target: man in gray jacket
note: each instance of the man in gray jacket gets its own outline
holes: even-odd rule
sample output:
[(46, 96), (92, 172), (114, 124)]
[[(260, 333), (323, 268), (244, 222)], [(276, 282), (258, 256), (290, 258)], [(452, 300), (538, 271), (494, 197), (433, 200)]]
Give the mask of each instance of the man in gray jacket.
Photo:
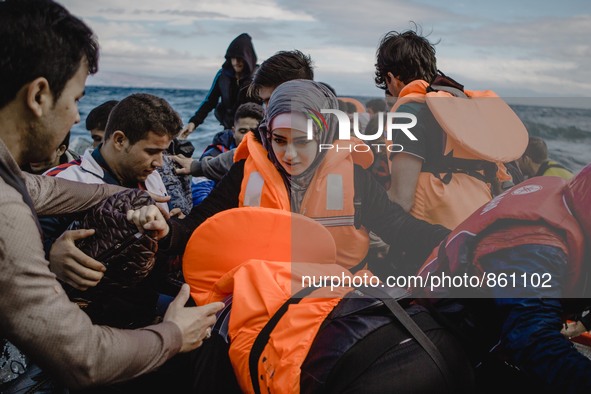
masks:
[[(83, 95), (87, 75), (97, 72), (98, 47), (92, 32), (86, 25), (52, 0), (7, 0), (0, 2), (0, 138), (0, 287), (0, 339), (0, 392), (8, 393), (23, 389), (54, 390), (61, 384), (73, 388), (112, 383), (133, 378), (157, 368), (179, 352), (187, 352), (199, 346), (208, 336), (221, 302), (194, 308), (183, 308), (190, 294), (186, 285), (166, 313), (163, 323), (134, 331), (120, 330), (93, 325), (77, 305), (70, 302), (49, 266), (43, 251), (37, 214), (63, 214), (86, 209), (121, 189), (106, 185), (85, 185), (56, 178), (26, 175), (18, 167), (26, 163), (46, 160), (75, 123), (80, 121), (77, 102)], [(20, 357), (11, 343), (26, 356)], [(18, 363), (11, 363), (10, 357), (17, 359)], [(8, 347), (11, 355), (6, 357)]]

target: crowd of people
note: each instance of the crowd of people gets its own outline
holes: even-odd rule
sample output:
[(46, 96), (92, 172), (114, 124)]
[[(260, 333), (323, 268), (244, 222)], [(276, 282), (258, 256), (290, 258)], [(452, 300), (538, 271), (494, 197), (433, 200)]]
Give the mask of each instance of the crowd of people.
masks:
[[(98, 41), (90, 28), (53, 0), (7, 0), (0, 2), (0, 194), (0, 393), (241, 392), (491, 392), (526, 389), (544, 392), (580, 392), (591, 388), (591, 360), (579, 352), (571, 340), (591, 329), (589, 269), (591, 165), (576, 174), (549, 158), (544, 140), (531, 136), (509, 106), (493, 92), (471, 91), (438, 69), (434, 45), (417, 31), (389, 32), (381, 39), (376, 56), (375, 82), (387, 95), (364, 104), (354, 98), (338, 96), (329, 85), (315, 80), (311, 58), (299, 50), (279, 51), (259, 65), (251, 37), (244, 32), (231, 42), (206, 98), (186, 125), (166, 100), (143, 92), (103, 103), (90, 112), (85, 122), (94, 144), (79, 157), (68, 151), (71, 127), (80, 121), (77, 103), (82, 98), (87, 76), (98, 72)], [(483, 278), (479, 286), (394, 286), (388, 281), (394, 277), (445, 277)], [(187, 140), (213, 109), (222, 129), (201, 154)], [(303, 284), (310, 276), (342, 278), (342, 285), (335, 288)]]

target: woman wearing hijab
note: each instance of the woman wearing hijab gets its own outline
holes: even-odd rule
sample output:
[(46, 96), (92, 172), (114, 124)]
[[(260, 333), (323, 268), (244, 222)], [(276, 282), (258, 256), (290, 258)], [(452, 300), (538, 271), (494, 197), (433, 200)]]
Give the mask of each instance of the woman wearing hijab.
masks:
[[(194, 229), (210, 217), (221, 211), (242, 206), (258, 206), (287, 210), (303, 214), (325, 225), (334, 236), (338, 252), (338, 263), (354, 271), (364, 266), (362, 262), (369, 244), (368, 231), (373, 231), (392, 247), (389, 255), (405, 256), (397, 261), (399, 273), (414, 273), (430, 252), (448, 233), (447, 229), (415, 219), (395, 203), (390, 202), (384, 190), (366, 169), (371, 163), (371, 155), (367, 152), (355, 152), (351, 146), (356, 142), (336, 140), (338, 122), (335, 117), (321, 115), (321, 109), (338, 109), (336, 97), (323, 85), (307, 80), (293, 80), (280, 85), (271, 96), (266, 116), (259, 129), (262, 145), (257, 140), (254, 134), (248, 136), (235, 155), (235, 164), (213, 192), (183, 220), (172, 219), (167, 223), (153, 208), (129, 213), (130, 218), (145, 229), (156, 230), (161, 250), (170, 253), (182, 253)], [(307, 122), (312, 121), (313, 139), (307, 139)], [(332, 144), (336, 149), (319, 149), (322, 144)]]

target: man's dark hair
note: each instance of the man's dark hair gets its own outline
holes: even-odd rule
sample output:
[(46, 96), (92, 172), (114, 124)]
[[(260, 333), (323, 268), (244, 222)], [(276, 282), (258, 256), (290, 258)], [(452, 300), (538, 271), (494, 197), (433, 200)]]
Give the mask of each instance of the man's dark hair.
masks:
[(434, 45), (415, 31), (409, 31), (401, 33), (393, 31), (386, 34), (382, 39), (377, 50), (376, 75), (375, 80), (376, 86), (382, 89), (387, 89), (387, 73), (390, 72), (401, 81), (406, 84), (419, 79), (424, 80), (431, 84), (437, 74), (437, 69)]
[(297, 49), (292, 51), (280, 51), (264, 61), (259, 67), (254, 75), (253, 80), (249, 88), (249, 94), (253, 97), (258, 97), (259, 90), (263, 87), (276, 87), (285, 82), (296, 79), (302, 79), (313, 80), (314, 76), (311, 58)]
[(92, 130), (96, 129), (104, 131), (106, 127), (109, 115), (113, 108), (117, 105), (119, 101), (115, 100), (110, 100), (101, 104), (90, 111), (86, 119), (85, 125), (87, 130)]
[(109, 116), (105, 131), (104, 139), (107, 140), (114, 132), (118, 130), (122, 131), (129, 140), (132, 145), (145, 138), (149, 132), (153, 132), (161, 136), (168, 136), (173, 139), (182, 128), (182, 121), (179, 115), (169, 104), (166, 100), (150, 94), (138, 93), (129, 96), (120, 101), (112, 110)]
[(538, 137), (533, 137), (529, 137), (528, 145), (523, 155), (529, 157), (537, 164), (541, 164), (547, 160), (548, 160), (548, 151), (547, 146), (545, 142), (542, 138)]
[(46, 78), (54, 100), (58, 100), (67, 82), (73, 77), (80, 67), (82, 59), (86, 59), (90, 75), (98, 71), (98, 44), (92, 30), (79, 19), (72, 15), (62, 6), (50, 0), (0, 0), (0, 108), (5, 106), (16, 97), (19, 90), (26, 84), (40, 77)]
[(249, 102), (251, 103), (246, 103), (239, 106), (236, 111), (234, 118), (234, 123), (236, 123), (239, 119), (243, 118), (247, 118), (247, 117), (255, 119), (260, 123), (263, 117), (263, 110), (260, 104)]
[(387, 108), (386, 103), (384, 99), (370, 99), (366, 104), (366, 108), (368, 109), (372, 109), (374, 113), (382, 112), (386, 112)]

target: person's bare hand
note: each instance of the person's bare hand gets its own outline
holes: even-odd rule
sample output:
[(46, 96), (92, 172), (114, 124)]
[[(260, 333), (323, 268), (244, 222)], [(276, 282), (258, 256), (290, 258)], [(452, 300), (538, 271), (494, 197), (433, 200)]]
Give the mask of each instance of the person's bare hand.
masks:
[(174, 208), (170, 211), (169, 216), (167, 219), (169, 218), (176, 217), (180, 219), (184, 219), (186, 216), (181, 210), (181, 209), (177, 207), (178, 208)]
[(181, 352), (187, 352), (193, 350), (201, 345), (211, 334), (211, 328), (214, 324), (216, 320), (216, 313), (224, 308), (224, 304), (220, 302), (211, 303), (203, 306), (193, 307), (184, 307), (190, 295), (189, 286), (185, 283), (177, 296), (167, 309), (164, 317), (164, 321), (170, 321), (176, 324), (181, 331), (183, 339), (182, 343)]
[(196, 128), (195, 124), (191, 122), (189, 122), (181, 131), (178, 137), (180, 139), (186, 139)]
[(103, 277), (106, 270), (104, 265), (84, 253), (76, 247), (75, 240), (86, 238), (94, 234), (95, 230), (80, 229), (82, 230), (69, 230), (63, 233), (52, 245), (49, 256), (50, 265), (50, 269), (60, 280), (77, 289), (83, 291), (98, 284)]
[(167, 203), (169, 200), (170, 202), (171, 197), (167, 195), (164, 196), (156, 194), (152, 192), (146, 191), (152, 198), (156, 203)]
[(177, 175), (190, 175), (190, 170), (193, 160), (192, 158), (188, 158), (182, 155), (175, 155), (170, 157), (178, 164), (183, 168), (175, 168), (175, 171)]
[(587, 331), (587, 330), (583, 324), (579, 321), (575, 322), (571, 322), (567, 323), (566, 327), (562, 327), (561, 334), (564, 336), (568, 339), (578, 336), (582, 334)]
[(158, 207), (154, 205), (149, 205), (136, 210), (129, 210), (127, 213), (127, 219), (135, 224), (139, 231), (143, 233), (147, 231), (151, 232), (151, 235), (154, 239), (159, 240), (165, 237), (169, 231), (169, 227), (162, 213)]

